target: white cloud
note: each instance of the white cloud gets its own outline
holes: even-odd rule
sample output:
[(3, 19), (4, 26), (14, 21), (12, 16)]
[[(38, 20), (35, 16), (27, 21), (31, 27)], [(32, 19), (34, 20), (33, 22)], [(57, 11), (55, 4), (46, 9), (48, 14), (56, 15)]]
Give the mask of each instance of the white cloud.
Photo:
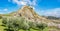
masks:
[(14, 0), (12, 0), (14, 4), (15, 3), (18, 5), (26, 5), (26, 2), (22, 1)]
[(7, 12), (9, 10), (6, 8), (4, 9), (0, 9), (0, 12)]
[(13, 1), (9, 0), (7, 1), (11, 2), (10, 1), (17, 4), (18, 5), (36, 5), (36, 0), (31, 0), (33, 1), (29, 0), (11, 0)]
[(8, 9), (6, 8), (4, 9), (2, 10), (4, 11), (8, 11)]
[(5, 9), (0, 9), (0, 14), (4, 14), (9, 12), (8, 9), (9, 8), (3, 8)]
[(43, 15), (48, 16), (53, 16), (60, 17), (60, 8), (57, 8), (53, 9), (49, 9), (41, 12)]

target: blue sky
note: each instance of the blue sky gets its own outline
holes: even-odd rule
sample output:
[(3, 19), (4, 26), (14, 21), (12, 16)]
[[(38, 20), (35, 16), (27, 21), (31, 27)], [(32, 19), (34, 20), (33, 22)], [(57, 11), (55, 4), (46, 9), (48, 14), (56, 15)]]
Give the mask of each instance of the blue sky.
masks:
[(4, 14), (9, 13), (15, 11), (16, 11), (20, 8), (25, 5), (34, 5), (32, 6), (36, 9), (34, 9), (38, 14), (48, 16), (55, 16), (59, 17), (60, 15), (60, 0), (0, 0), (0, 14)]

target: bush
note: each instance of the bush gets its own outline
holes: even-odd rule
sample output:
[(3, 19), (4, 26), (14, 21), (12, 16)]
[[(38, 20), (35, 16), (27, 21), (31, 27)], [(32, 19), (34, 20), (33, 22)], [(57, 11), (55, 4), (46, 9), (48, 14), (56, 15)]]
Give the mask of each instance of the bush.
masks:
[(43, 23), (39, 23), (38, 22), (37, 27), (42, 30), (46, 28), (47, 26), (48, 25)]
[(3, 19), (2, 23), (7, 27), (7, 31), (9, 28), (9, 30), (13, 29), (14, 30), (18, 29), (18, 24), (16, 24), (16, 20), (17, 22), (16, 18), (10, 17), (5, 17), (1, 18)]
[(29, 27), (28, 21), (23, 18), (22, 17), (19, 21), (19, 26), (21, 29), (28, 30), (30, 26)]
[(8, 30), (9, 28), (10, 30), (13, 29), (14, 31), (18, 31), (19, 29), (19, 24), (17, 24), (17, 18), (13, 17), (10, 17), (7, 23)]
[(5, 27), (7, 23), (7, 17), (3, 17), (2, 19), (2, 23)]
[(29, 26), (27, 22), (26, 23), (27, 19), (25, 22), (25, 19), (21, 17), (4, 17), (2, 23), (5, 24), (6, 27), (9, 27), (7, 29), (11, 30), (12, 29), (15, 31), (19, 30), (20, 29), (28, 30), (29, 28)]
[(4, 26), (6, 26), (8, 30), (12, 30), (17, 31), (20, 29), (29, 30), (31, 28), (36, 28), (36, 27), (43, 30), (46, 26), (47, 28), (47, 25), (43, 23), (38, 23), (30, 21), (27, 20), (22, 17), (4, 17), (2, 23), (6, 25)]
[(27, 30), (29, 29), (29, 25), (26, 23), (24, 23), (22, 27), (22, 29)]
[(30, 28), (35, 28), (36, 27), (36, 23), (35, 22), (29, 21), (29, 24)]

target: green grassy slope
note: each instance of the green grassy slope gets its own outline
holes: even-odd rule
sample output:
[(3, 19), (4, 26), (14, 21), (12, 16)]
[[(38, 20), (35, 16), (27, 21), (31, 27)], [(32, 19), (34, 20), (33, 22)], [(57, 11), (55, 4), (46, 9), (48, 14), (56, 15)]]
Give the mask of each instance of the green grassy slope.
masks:
[(4, 31), (5, 26), (4, 28), (2, 25), (2, 19), (0, 19), (0, 31)]

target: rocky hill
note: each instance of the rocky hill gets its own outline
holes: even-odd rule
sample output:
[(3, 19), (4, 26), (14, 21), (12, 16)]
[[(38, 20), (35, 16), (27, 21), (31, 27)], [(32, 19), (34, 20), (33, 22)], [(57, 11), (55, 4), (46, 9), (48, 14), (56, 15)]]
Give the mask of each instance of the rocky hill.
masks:
[(40, 16), (36, 13), (32, 7), (28, 6), (23, 6), (23, 7), (16, 12), (17, 13), (12, 13), (12, 16), (16, 16), (23, 17), (28, 20), (34, 21), (38, 21), (46, 23), (52, 22), (44, 17)]
[[(48, 19), (45, 17), (41, 16), (36, 13), (32, 7), (28, 6), (24, 6), (16, 12), (12, 13), (11, 15), (15, 17), (23, 17), (28, 20), (35, 22), (36, 20), (36, 22), (40, 22), (48, 24), (48, 26), (54, 26), (59, 28), (60, 27), (59, 23), (60, 25), (60, 20), (59, 22), (56, 20), (52, 20)], [(58, 23), (58, 24), (57, 25), (57, 23)]]

